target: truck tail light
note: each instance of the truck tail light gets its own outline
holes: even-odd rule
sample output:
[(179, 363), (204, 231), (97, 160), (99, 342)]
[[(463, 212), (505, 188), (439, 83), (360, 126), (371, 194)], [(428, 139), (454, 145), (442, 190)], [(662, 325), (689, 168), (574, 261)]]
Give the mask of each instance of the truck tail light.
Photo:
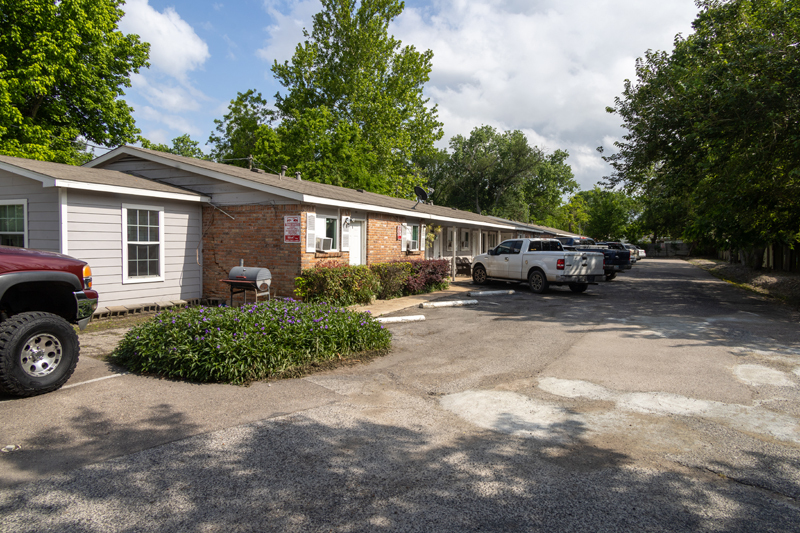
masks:
[(89, 265), (84, 265), (83, 270), (83, 281), (84, 289), (92, 289), (92, 273), (91, 269)]
[(565, 268), (565, 260), (563, 259), (558, 259), (557, 262), (557, 270), (564, 270)]

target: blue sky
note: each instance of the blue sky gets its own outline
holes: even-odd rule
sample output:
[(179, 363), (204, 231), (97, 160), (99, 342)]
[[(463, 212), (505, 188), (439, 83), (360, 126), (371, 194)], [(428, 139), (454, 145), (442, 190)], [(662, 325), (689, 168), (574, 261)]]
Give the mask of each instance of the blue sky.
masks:
[[(692, 0), (413, 0), (389, 29), (402, 43), (434, 51), (433, 72), (424, 92), (438, 108), (445, 135), (439, 146), (444, 148), (452, 135), (465, 134), (486, 123), (501, 130), (522, 129), (531, 143), (549, 151), (567, 148), (576, 178), (583, 189), (588, 189), (610, 171), (594, 149), (603, 144), (607, 149), (625, 132), (619, 128), (620, 119), (604, 111), (622, 91), (624, 79), (634, 77), (635, 59), (649, 49), (670, 50), (676, 33), (688, 34), (698, 9)], [(153, 141), (166, 143), (187, 132), (204, 147), (216, 119), (222, 117), (236, 93), (256, 88), (271, 104), (280, 88), (269, 70), (274, 60), (289, 61), (305, 27), (311, 29), (311, 16), (322, 9), (319, 0), (217, 0), (128, 0), (120, 27), (125, 33), (136, 33), (151, 44), (151, 67), (134, 76), (125, 98), (135, 109), (134, 116), (143, 135)]]

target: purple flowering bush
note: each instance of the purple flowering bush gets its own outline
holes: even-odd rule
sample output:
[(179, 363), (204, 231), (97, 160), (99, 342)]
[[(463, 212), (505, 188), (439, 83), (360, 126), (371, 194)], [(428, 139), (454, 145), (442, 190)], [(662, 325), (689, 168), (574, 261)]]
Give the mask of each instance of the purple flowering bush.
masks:
[(201, 382), (218, 382), (244, 384), (314, 363), (367, 352), (387, 353), (391, 343), (391, 333), (368, 314), (355, 312), (324, 303), (310, 304), (288, 299), (275, 300), (238, 307), (200, 307), (163, 311), (150, 320), (131, 329), (122, 340), (113, 355), (115, 361), (132, 371)]

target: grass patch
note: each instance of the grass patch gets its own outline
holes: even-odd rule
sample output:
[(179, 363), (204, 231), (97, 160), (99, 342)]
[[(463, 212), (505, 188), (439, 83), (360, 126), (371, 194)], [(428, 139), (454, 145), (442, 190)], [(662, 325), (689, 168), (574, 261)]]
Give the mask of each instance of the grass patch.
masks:
[(112, 355), (112, 361), (132, 371), (200, 382), (217, 382), (243, 384), (272, 377), (293, 377), (330, 362), (334, 364), (360, 354), (370, 357), (387, 353), (391, 343), (391, 333), (367, 313), (354, 312), (324, 303), (309, 304), (286, 299), (246, 305), (240, 308), (220, 307), (200, 307), (163, 311), (142, 324), (133, 327), (124, 337)]

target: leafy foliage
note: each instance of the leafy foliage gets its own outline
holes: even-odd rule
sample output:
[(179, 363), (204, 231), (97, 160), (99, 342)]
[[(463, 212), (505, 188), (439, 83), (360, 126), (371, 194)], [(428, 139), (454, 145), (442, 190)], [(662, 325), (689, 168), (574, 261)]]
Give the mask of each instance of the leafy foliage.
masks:
[(190, 157), (204, 159), (206, 156), (199, 147), (199, 142), (192, 140), (188, 133), (172, 139), (172, 147), (158, 143), (154, 143), (145, 138), (140, 136), (139, 140), (143, 148), (170, 153), (186, 157)]
[(622, 191), (605, 190), (595, 186), (592, 190), (579, 192), (576, 196), (582, 200), (586, 207), (586, 220), (584, 230), (587, 235), (595, 239), (603, 241), (618, 241), (624, 238), (636, 241), (638, 236), (631, 233), (635, 233), (638, 228), (634, 223), (638, 214), (637, 205), (635, 201)]
[(130, 85), (129, 75), (148, 65), (149, 45), (140, 41), (137, 35), (126, 35), (117, 30), (117, 24), (123, 13), (118, 0), (0, 0), (0, 154), (81, 165), (89, 158), (82, 140), (112, 146), (135, 140), (137, 132), (129, 105), (118, 99)]
[(800, 229), (800, 49), (800, 4), (791, 0), (700, 0), (701, 13), (693, 23), (695, 33), (684, 39), (677, 35), (673, 53), (649, 52), (636, 63), (637, 82), (626, 81), (624, 91), (609, 111), (619, 115), (629, 133), (617, 144), (618, 152), (605, 158), (615, 168), (609, 183), (623, 185), (646, 196), (644, 219), (652, 231), (679, 231), (685, 239), (742, 249), (794, 239)]
[(114, 354), (115, 360), (132, 371), (202, 382), (220, 382), (243, 384), (273, 376), (318, 362), (370, 351), (385, 352), (391, 345), (391, 333), (365, 313), (358, 313), (325, 304), (308, 304), (286, 299), (247, 305), (240, 308), (218, 307), (200, 307), (162, 312), (149, 321), (131, 329), (122, 340)]
[(212, 132), (207, 143), (212, 145), (210, 156), (213, 160), (243, 167), (249, 166), (246, 159), (257, 153), (256, 146), (262, 135), (268, 135), (271, 130), (269, 126), (274, 121), (274, 111), (268, 107), (267, 102), (261, 94), (252, 89), (242, 93), (237, 93), (237, 97), (229, 103), (228, 112), (222, 119), (214, 119), (216, 133)]
[(553, 216), (561, 201), (561, 196), (577, 189), (571, 169), (566, 163), (568, 152), (559, 150), (552, 154), (546, 154), (538, 148), (530, 146), (524, 134), (519, 130), (499, 132), (488, 125), (473, 129), (468, 138), (460, 135), (454, 136), (450, 142), (451, 153), (443, 152), (430, 155), (420, 162), (424, 167), (424, 174), (436, 192), (436, 203), (483, 214), (489, 214), (526, 222), (536, 221), (544, 222)]
[(398, 0), (322, 0), (323, 11), (314, 15), (312, 33), (304, 31), (305, 41), (297, 45), (291, 61), (273, 64), (272, 73), (289, 92), (277, 95), (275, 104), (282, 122), (278, 130), (282, 160), (272, 160), (273, 166), (279, 164), (302, 167), (306, 178), (317, 181), (330, 180), (346, 187), (356, 187), (379, 193), (402, 197), (412, 195), (413, 186), (421, 183), (412, 161), (434, 151), (432, 144), (443, 136), (435, 105), (429, 108), (422, 92), (431, 70), (432, 51), (420, 52), (389, 35), (387, 26), (403, 11), (404, 3)]
[(374, 299), (379, 287), (379, 278), (366, 266), (354, 266), (346, 265), (333, 261), (320, 262), (311, 269), (305, 269), (295, 281), (295, 295), (305, 301), (324, 301), (338, 305), (346, 306), (356, 304), (368, 304)]
[(322, 262), (309, 269), (305, 269), (295, 281), (295, 296), (307, 302), (317, 302), (322, 301), (339, 305), (366, 304), (376, 299), (390, 299), (405, 295), (425, 293), (448, 288), (447, 276), (450, 266), (448, 260), (418, 260), (416, 261), (397, 261), (385, 263), (378, 263), (368, 266), (351, 266), (332, 261)]

